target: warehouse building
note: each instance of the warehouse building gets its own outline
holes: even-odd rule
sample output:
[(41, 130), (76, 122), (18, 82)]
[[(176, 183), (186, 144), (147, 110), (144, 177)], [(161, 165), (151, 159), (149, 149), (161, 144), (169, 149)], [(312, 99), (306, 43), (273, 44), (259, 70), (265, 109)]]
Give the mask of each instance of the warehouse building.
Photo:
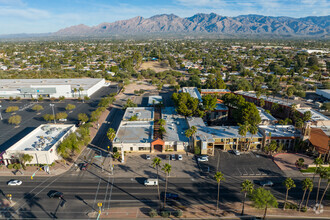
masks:
[(23, 98), (36, 98), (40, 97), (49, 98), (53, 97), (56, 98), (63, 96), (66, 98), (77, 98), (86, 96), (90, 97), (94, 93), (104, 86), (107, 86), (105, 79), (97, 78), (77, 78), (73, 79), (0, 79), (0, 98), (18, 97)]
[(30, 154), (33, 158), (31, 162), (27, 162), (30, 164), (51, 164), (56, 160), (60, 159), (59, 155), (56, 152), (57, 147), (63, 140), (63, 139), (76, 130), (75, 125), (53, 124), (48, 124), (44, 125), (40, 125), (16, 143), (1, 153), (0, 158), (1, 162), (6, 165), (19, 162), (19, 156), (23, 154)]

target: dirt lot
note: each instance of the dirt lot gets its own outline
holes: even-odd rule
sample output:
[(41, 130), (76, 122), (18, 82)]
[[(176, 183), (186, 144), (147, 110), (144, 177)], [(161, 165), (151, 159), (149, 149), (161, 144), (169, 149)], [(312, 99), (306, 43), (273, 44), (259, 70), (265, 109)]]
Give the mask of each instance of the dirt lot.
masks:
[(156, 72), (161, 72), (166, 70), (170, 70), (171, 69), (168, 64), (169, 63), (164, 62), (152, 61), (147, 61), (149, 62), (144, 62), (141, 66), (139, 70), (144, 70), (151, 69), (155, 71)]

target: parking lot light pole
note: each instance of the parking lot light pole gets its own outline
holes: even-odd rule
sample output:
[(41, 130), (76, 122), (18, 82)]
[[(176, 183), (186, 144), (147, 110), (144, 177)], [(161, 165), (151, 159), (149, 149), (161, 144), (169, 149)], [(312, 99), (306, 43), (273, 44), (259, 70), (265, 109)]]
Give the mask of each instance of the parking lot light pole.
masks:
[(1, 112), (1, 108), (2, 106), (0, 104), (0, 120), (3, 120)]
[(54, 120), (54, 124), (56, 124), (55, 115), (54, 108), (54, 104), (50, 104), (50, 105), (52, 109)]

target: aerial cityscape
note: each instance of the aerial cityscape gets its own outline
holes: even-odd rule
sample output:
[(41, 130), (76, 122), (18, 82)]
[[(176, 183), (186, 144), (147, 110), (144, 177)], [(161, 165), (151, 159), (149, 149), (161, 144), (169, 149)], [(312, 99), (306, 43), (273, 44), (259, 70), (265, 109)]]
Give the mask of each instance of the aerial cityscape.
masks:
[(330, 34), (330, 1), (279, 0), (265, 1), (222, 0), (118, 1), (79, 1), (5, 0), (0, 2), (0, 145), (0, 219), (287, 219), (330, 219)]

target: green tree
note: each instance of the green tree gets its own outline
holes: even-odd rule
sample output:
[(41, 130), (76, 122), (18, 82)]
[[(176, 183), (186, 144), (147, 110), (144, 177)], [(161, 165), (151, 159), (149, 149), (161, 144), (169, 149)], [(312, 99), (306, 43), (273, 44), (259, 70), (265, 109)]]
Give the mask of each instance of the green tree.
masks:
[(302, 205), (304, 201), (305, 195), (308, 189), (309, 189), (310, 193), (311, 192), (313, 187), (313, 183), (311, 179), (309, 178), (307, 178), (303, 180), (302, 184), (302, 188), (304, 192), (303, 195), (302, 200), (299, 206), (299, 212), (301, 209)]
[(252, 202), (253, 200), (253, 204), (256, 208), (263, 209), (264, 209), (264, 214), (263, 219), (266, 219), (266, 216), (268, 207), (277, 207), (278, 205), (278, 203), (276, 199), (270, 191), (262, 187), (260, 187), (253, 191), (253, 193), (251, 197)]
[[(244, 138), (244, 140), (246, 136), (250, 126), (246, 120), (244, 124), (242, 124), (238, 123), (239, 127), (238, 132), (238, 134)], [(239, 141), (239, 138), (237, 138), (237, 145)], [(243, 147), (245, 148), (245, 146)], [(247, 149), (243, 149), (245, 150)]]
[(205, 95), (202, 97), (203, 105), (203, 106), (205, 110), (210, 112), (211, 111), (215, 109), (217, 104), (217, 97), (213, 95), (207, 94), (209, 95)]
[(28, 154), (20, 154), (19, 157), (20, 161), (23, 166), (24, 168), (26, 163), (27, 162), (31, 162), (33, 160), (33, 156)]
[(162, 119), (159, 119), (158, 122), (159, 125), (162, 126), (166, 125), (166, 120)]
[(251, 195), (254, 189), (254, 187), (253, 183), (249, 180), (245, 180), (241, 185), (241, 192), (245, 193), (244, 194), (244, 197), (242, 206), (242, 210), (241, 215), (244, 215), (244, 210), (246, 198), (248, 194)]
[(304, 159), (303, 158), (299, 158), (298, 160), (297, 158), (296, 165), (299, 167), (303, 167), (304, 165)]
[(116, 132), (113, 128), (109, 128), (107, 132), (107, 136), (111, 143), (112, 143), (116, 136)]
[(313, 164), (317, 165), (316, 166), (315, 171), (314, 169), (313, 179), (313, 181), (317, 172), (317, 168), (324, 163), (323, 159), (320, 157), (316, 158), (315, 158), (313, 162)]
[(328, 171), (327, 173), (327, 178), (326, 176), (327, 181), (327, 185), (324, 191), (320, 200), (320, 203), (318, 204), (320, 204), (318, 208), (320, 210), (321, 205), (325, 195), (328, 190), (330, 183), (330, 174)]
[(312, 120), (311, 119), (312, 115), (311, 111), (307, 111), (305, 112), (304, 112), (303, 116), (303, 120), (304, 122)]
[[(159, 169), (161, 165), (160, 166), (161, 162), (161, 159), (159, 157), (155, 157), (153, 160), (152, 165), (155, 169), (156, 166), (157, 174), (157, 182), (159, 182)], [(157, 184), (158, 196), (159, 202), (160, 208), (161, 206), (161, 200), (160, 195), (159, 184)]]
[(248, 129), (249, 133), (250, 131), (251, 136), (250, 141), (248, 147), (248, 151), (249, 151), (253, 140), (253, 136), (257, 134), (258, 132), (258, 127), (255, 125), (250, 125)]
[(58, 112), (58, 114), (57, 112), (55, 116), (56, 120), (62, 119), (66, 119), (68, 116), (66, 112)]
[(8, 122), (9, 124), (13, 124), (16, 125), (20, 124), (22, 119), (21, 116), (17, 115), (12, 115), (14, 116), (9, 117)]
[(165, 209), (166, 205), (166, 195), (168, 183), (168, 176), (170, 175), (171, 169), (171, 165), (170, 165), (166, 163), (163, 167), (162, 169), (165, 173), (166, 179), (165, 186), (164, 201), (163, 209)]
[(76, 106), (72, 104), (66, 104), (68, 105), (64, 108), (68, 111), (72, 110), (76, 108)]
[(85, 123), (88, 122), (89, 118), (88, 117), (85, 113), (79, 113), (78, 116), (78, 120)]
[(296, 186), (294, 182), (291, 178), (287, 178), (284, 182), (285, 183), (283, 183), (286, 188), (286, 193), (285, 200), (283, 208), (284, 211), (286, 206), (287, 201), (288, 193), (291, 188), (295, 188)]
[(43, 106), (39, 105), (35, 105), (32, 107), (32, 111), (33, 110), (38, 112), (43, 110), (44, 109)]
[(220, 172), (216, 172), (216, 175), (215, 173), (214, 178), (217, 182), (217, 199), (216, 212), (218, 211), (219, 205), (219, 201), (220, 189), (220, 185), (221, 181), (225, 181), (225, 179), (224, 175)]
[(19, 109), (19, 107), (17, 106), (8, 106), (5, 111), (6, 113), (15, 112), (13, 111), (18, 111)]

